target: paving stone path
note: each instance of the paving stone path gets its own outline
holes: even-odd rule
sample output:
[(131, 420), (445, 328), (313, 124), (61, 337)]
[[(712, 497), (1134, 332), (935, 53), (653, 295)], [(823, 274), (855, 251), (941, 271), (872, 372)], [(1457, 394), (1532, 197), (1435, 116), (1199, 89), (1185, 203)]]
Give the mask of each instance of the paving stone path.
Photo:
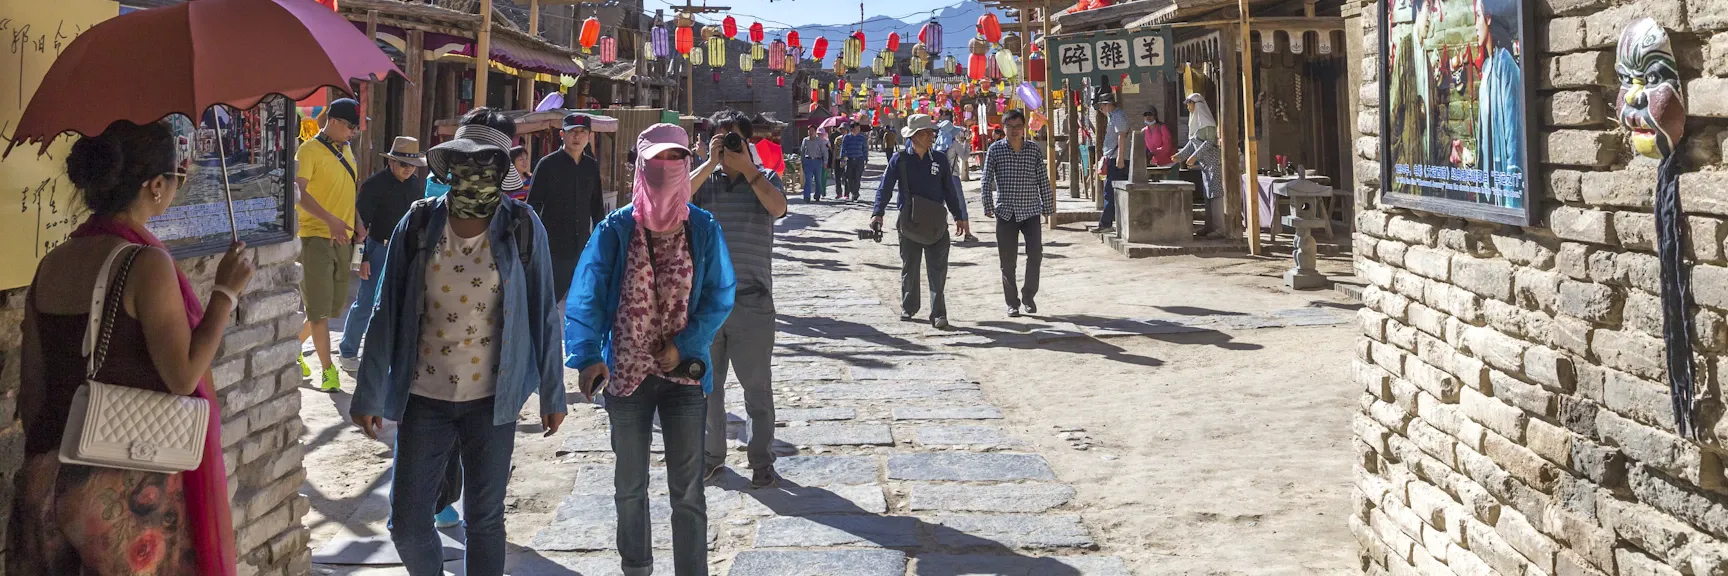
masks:
[[(1027, 451), (1031, 445), (995, 424), (1003, 415), (969, 378), (967, 362), (945, 352), (943, 335), (924, 324), (899, 322), (896, 303), (877, 301), (862, 275), (893, 273), (864, 266), (848, 267), (826, 257), (837, 243), (855, 242), (853, 231), (821, 228), (823, 218), (862, 206), (798, 205), (778, 230), (775, 288), (780, 328), (775, 355), (776, 436), (782, 485), (772, 490), (750, 490), (742, 451), (733, 451), (729, 463), (736, 472), (723, 473), (707, 490), (711, 571), (716, 576), (1128, 576), (1121, 559), (1100, 554), (1074, 500), (1075, 489), (1060, 482), (1043, 456)], [(565, 456), (573, 461), (574, 489), (558, 507), (553, 522), (537, 532), (514, 575), (618, 575), (609, 445), (598, 412), (581, 419), (587, 429), (566, 426)], [(651, 484), (656, 574), (672, 575), (664, 464), (656, 461)], [(746, 433), (741, 393), (729, 382), (730, 437), (735, 449)]]

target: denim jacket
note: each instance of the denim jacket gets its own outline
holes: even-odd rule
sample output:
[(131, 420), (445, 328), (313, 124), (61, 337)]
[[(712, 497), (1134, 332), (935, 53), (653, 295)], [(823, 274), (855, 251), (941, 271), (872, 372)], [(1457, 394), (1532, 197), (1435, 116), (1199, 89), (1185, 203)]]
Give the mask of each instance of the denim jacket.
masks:
[[(612, 347), (612, 330), (619, 306), (629, 244), (636, 227), (633, 206), (625, 206), (608, 215), (595, 230), (581, 257), (566, 304), (565, 332), (566, 366), (579, 369), (604, 360), (611, 369), (615, 353)], [(691, 205), (686, 230), (690, 238), (694, 270), (687, 325), (672, 340), (681, 358), (696, 358), (711, 367), (710, 348), (717, 333), (734, 306), (735, 277), (720, 228), (711, 213)], [(712, 391), (713, 381), (711, 369), (701, 379), (704, 395)]]
[[(500, 425), (515, 422), (530, 393), (539, 392), (541, 414), (567, 412), (562, 368), (558, 361), (561, 346), (546, 233), (537, 216), (519, 201), (505, 197), (487, 227), (493, 257), (498, 266), (502, 290), (503, 329), (498, 344), (499, 348), (493, 424)], [(378, 297), (365, 340), (358, 382), (351, 406), (352, 415), (378, 416), (399, 422), (405, 410), (418, 360), (426, 268), (447, 223), (448, 207), (444, 195), (421, 200), (409, 211), (431, 209), (418, 250), (410, 247), (416, 241), (407, 230), (412, 217), (404, 217), (391, 234), (378, 287)], [(526, 215), (531, 218), (534, 254), (523, 267), (514, 233), (517, 215)]]

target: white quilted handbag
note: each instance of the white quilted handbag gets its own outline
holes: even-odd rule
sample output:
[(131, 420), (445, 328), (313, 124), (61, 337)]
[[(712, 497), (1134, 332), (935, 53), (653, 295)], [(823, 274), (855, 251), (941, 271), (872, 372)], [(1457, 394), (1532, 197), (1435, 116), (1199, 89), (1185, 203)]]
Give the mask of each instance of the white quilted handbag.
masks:
[[(201, 464), (210, 406), (205, 399), (101, 383), (94, 379), (105, 358), (113, 327), (113, 320), (123, 307), (120, 297), (139, 246), (127, 244), (118, 247), (108, 255), (96, 279), (83, 350), (87, 360), (87, 382), (76, 391), (60, 446), (59, 459), (62, 463), (155, 472), (176, 472), (194, 469)], [(123, 252), (127, 254), (110, 290), (110, 271)]]

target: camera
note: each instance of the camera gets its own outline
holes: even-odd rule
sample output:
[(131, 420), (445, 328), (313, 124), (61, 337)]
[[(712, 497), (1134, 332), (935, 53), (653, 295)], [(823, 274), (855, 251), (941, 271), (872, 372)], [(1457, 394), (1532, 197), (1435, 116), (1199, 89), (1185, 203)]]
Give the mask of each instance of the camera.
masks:
[(736, 133), (727, 133), (724, 139), (723, 146), (730, 151), (740, 153), (744, 152), (744, 139)]
[(855, 231), (857, 235), (857, 240), (873, 240), (878, 243), (882, 242), (884, 235), (880, 223), (873, 223), (870, 229), (859, 229)]

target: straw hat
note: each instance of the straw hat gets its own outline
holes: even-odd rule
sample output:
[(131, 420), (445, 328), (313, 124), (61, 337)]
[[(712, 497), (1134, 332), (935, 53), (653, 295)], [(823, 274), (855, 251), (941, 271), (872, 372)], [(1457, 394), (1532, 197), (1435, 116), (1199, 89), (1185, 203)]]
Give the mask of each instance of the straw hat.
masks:
[(399, 136), (394, 139), (391, 151), (380, 154), (386, 157), (407, 164), (422, 167), (428, 165), (420, 151), (420, 144), (415, 137)]

